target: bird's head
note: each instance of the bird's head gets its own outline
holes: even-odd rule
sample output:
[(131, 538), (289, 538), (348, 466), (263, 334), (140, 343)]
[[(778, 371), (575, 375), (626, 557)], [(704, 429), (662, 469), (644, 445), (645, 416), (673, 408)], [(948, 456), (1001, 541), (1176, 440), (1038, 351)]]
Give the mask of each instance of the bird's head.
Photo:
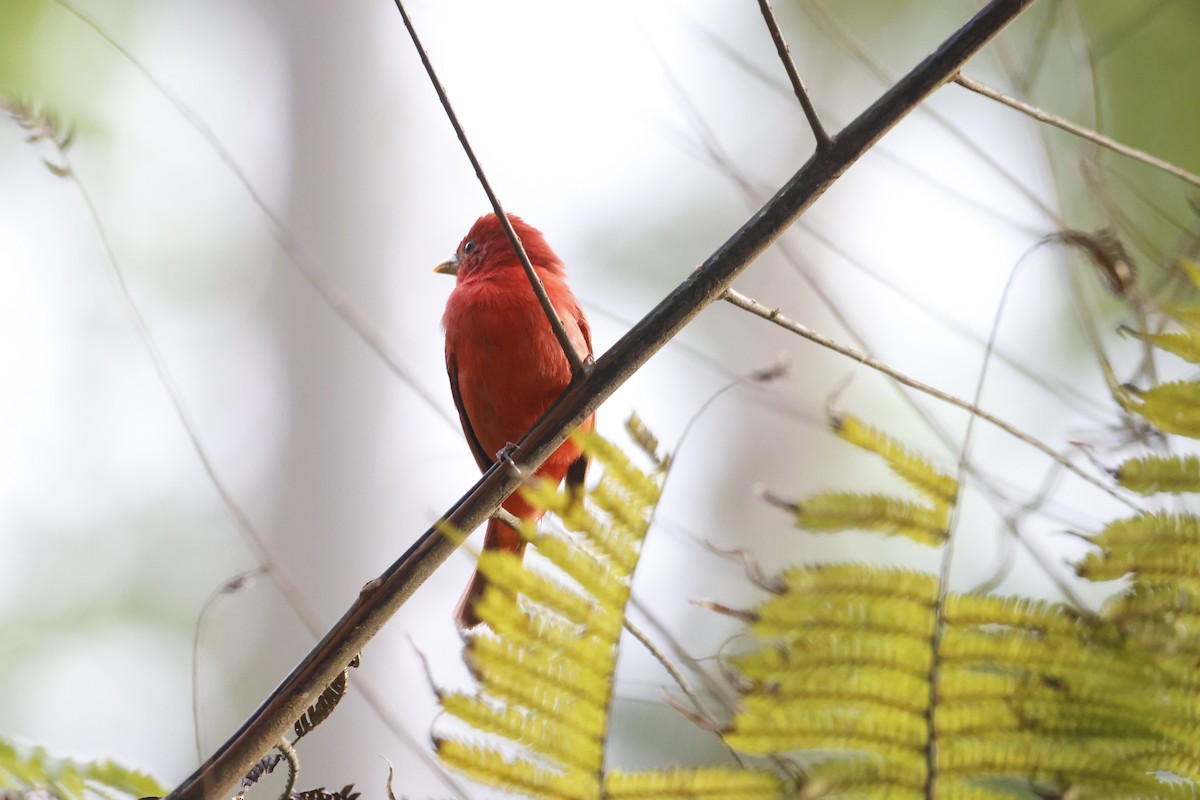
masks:
[[(521, 269), (520, 260), (497, 215), (490, 213), (479, 218), (461, 242), (453, 256), (434, 269), (437, 273), (457, 276), (459, 282), (476, 277), (484, 277), (493, 271), (512, 268)], [(541, 232), (513, 214), (508, 214), (508, 219), (521, 242), (533, 266), (555, 274), (563, 275), (563, 264), (547, 244)]]

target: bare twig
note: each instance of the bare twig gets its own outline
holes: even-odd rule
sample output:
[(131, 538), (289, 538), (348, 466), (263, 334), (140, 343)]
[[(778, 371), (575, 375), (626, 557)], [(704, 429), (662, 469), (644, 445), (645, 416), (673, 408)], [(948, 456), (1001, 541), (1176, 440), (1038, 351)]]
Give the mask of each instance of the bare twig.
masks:
[(254, 570), (239, 573), (213, 591), (203, 604), (196, 621), (192, 645), (191, 678), (192, 709), (194, 741), (198, 763), (203, 760), (199, 700), (199, 655), (200, 639), (205, 618), (219, 597), (237, 592), (249, 585), (253, 578), (266, 572), (266, 568), (261, 567)]
[(902, 384), (967, 411), (992, 424), (1021, 441), (1037, 449), (1081, 478), (1126, 505), (1136, 510), (1138, 506), (1095, 477), (1084, 472), (1066, 457), (1038, 439), (1020, 430), (969, 402), (919, 381), (853, 348), (843, 345), (804, 326), (781, 313), (779, 309), (772, 309), (729, 288), (724, 294), (722, 299), (737, 307), (761, 317), (789, 331), (882, 373)]
[(987, 85), (961, 74), (955, 78), (956, 84), (1023, 113), (1039, 121), (1046, 123), (1117, 153), (1129, 157), (1156, 168), (1195, 186), (1200, 188), (1200, 176), (1186, 170), (1174, 164), (1119, 142), (1084, 126), (1078, 125), (1058, 116), (1005, 94)]
[[(811, 159), (765, 205), (594, 364), (589, 373), (574, 381), (518, 444), (522, 466), (534, 469), (561, 445), (578, 425), (707, 306), (722, 297), (734, 279), (888, 131), (960, 70), (962, 65), (1032, 4), (1033, 0), (993, 0), (836, 136), (825, 158)], [(345, 614), (218, 751), (168, 796), (173, 800), (197, 800), (223, 795), (288, 729), (292, 723), (455, 549), (457, 543), (440, 531), (446, 522), (460, 530), (472, 530), (486, 520), (521, 481), (507, 466), (497, 465), (488, 470), (468, 493), (449, 510), (444, 521), (431, 528), (381, 576), (368, 584)]]
[(794, 92), (804, 112), (816, 141), (817, 154), (821, 154), (828, 150), (832, 143), (829, 135), (825, 130), (792, 58), (790, 52), (768, 0), (759, 0), (758, 4), (776, 48), (777, 53), (786, 71)]
[(436, 93), (463, 149), (475, 172), (478, 180), (504, 229), (524, 269), (533, 289), (569, 364), (573, 376), (579, 376), (587, 370), (586, 354), (580, 354), (575, 347), (557, 311), (553, 305), (522, 244), (492, 188), (471, 146), (446, 93), (424, 48), (401, 0), (394, 1)]

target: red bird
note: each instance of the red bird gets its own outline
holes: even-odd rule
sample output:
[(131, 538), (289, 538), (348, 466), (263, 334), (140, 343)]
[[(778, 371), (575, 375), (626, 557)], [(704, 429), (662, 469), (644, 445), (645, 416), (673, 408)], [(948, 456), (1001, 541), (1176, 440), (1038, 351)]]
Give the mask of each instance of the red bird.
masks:
[[(500, 451), (523, 435), (572, 381), (570, 366), (498, 217), (489, 213), (476, 221), (452, 257), (434, 271), (456, 276), (457, 283), (449, 297), (443, 318), (446, 362), (451, 389), (467, 441), (481, 471), (487, 471)], [(564, 265), (547, 244), (542, 233), (511, 213), (508, 217), (580, 356), (592, 354), (590, 328), (580, 305), (567, 286)], [(565, 476), (568, 486), (582, 488), (588, 464), (578, 445), (568, 439), (534, 474), (557, 485)], [(473, 607), (486, 590), (487, 580), (476, 570), (455, 612), (459, 629), (469, 629), (480, 623)], [(523, 554), (525, 543), (518, 533), (497, 519), (489, 520), (483, 548)], [(502, 505), (521, 520), (535, 521), (543, 514), (514, 493)], [(588, 418), (579, 429), (591, 430), (595, 418)]]

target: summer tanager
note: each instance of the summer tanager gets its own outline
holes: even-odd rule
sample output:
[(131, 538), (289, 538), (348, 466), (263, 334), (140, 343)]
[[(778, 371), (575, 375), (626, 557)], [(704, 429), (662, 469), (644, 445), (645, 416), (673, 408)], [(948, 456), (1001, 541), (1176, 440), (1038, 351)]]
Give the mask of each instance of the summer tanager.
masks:
[[(453, 397), (467, 442), (481, 471), (486, 471), (505, 447), (522, 436), (571, 382), (571, 368), (497, 215), (489, 213), (476, 221), (452, 257), (434, 271), (456, 276), (456, 285), (449, 297), (443, 318), (446, 364)], [(507, 215), (580, 357), (592, 354), (590, 328), (581, 307), (567, 286), (564, 266), (539, 231), (513, 215)], [(534, 472), (537, 477), (581, 489), (588, 464), (578, 445), (568, 439)], [(455, 612), (459, 629), (468, 629), (480, 623), (473, 607), (486, 590), (487, 580), (477, 569)], [(523, 554), (525, 542), (518, 533), (497, 519), (489, 520), (483, 547)], [(543, 514), (514, 493), (502, 506), (521, 520), (535, 521)], [(594, 419), (589, 417), (579, 428), (590, 431)]]

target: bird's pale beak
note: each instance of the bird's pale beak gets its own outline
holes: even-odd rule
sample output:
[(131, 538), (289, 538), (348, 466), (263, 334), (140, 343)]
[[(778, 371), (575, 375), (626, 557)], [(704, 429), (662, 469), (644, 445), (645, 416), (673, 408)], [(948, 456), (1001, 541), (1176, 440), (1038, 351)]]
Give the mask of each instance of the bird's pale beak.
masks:
[(434, 270), (435, 273), (456, 276), (459, 268), (459, 260), (456, 254), (448, 260), (438, 265)]

